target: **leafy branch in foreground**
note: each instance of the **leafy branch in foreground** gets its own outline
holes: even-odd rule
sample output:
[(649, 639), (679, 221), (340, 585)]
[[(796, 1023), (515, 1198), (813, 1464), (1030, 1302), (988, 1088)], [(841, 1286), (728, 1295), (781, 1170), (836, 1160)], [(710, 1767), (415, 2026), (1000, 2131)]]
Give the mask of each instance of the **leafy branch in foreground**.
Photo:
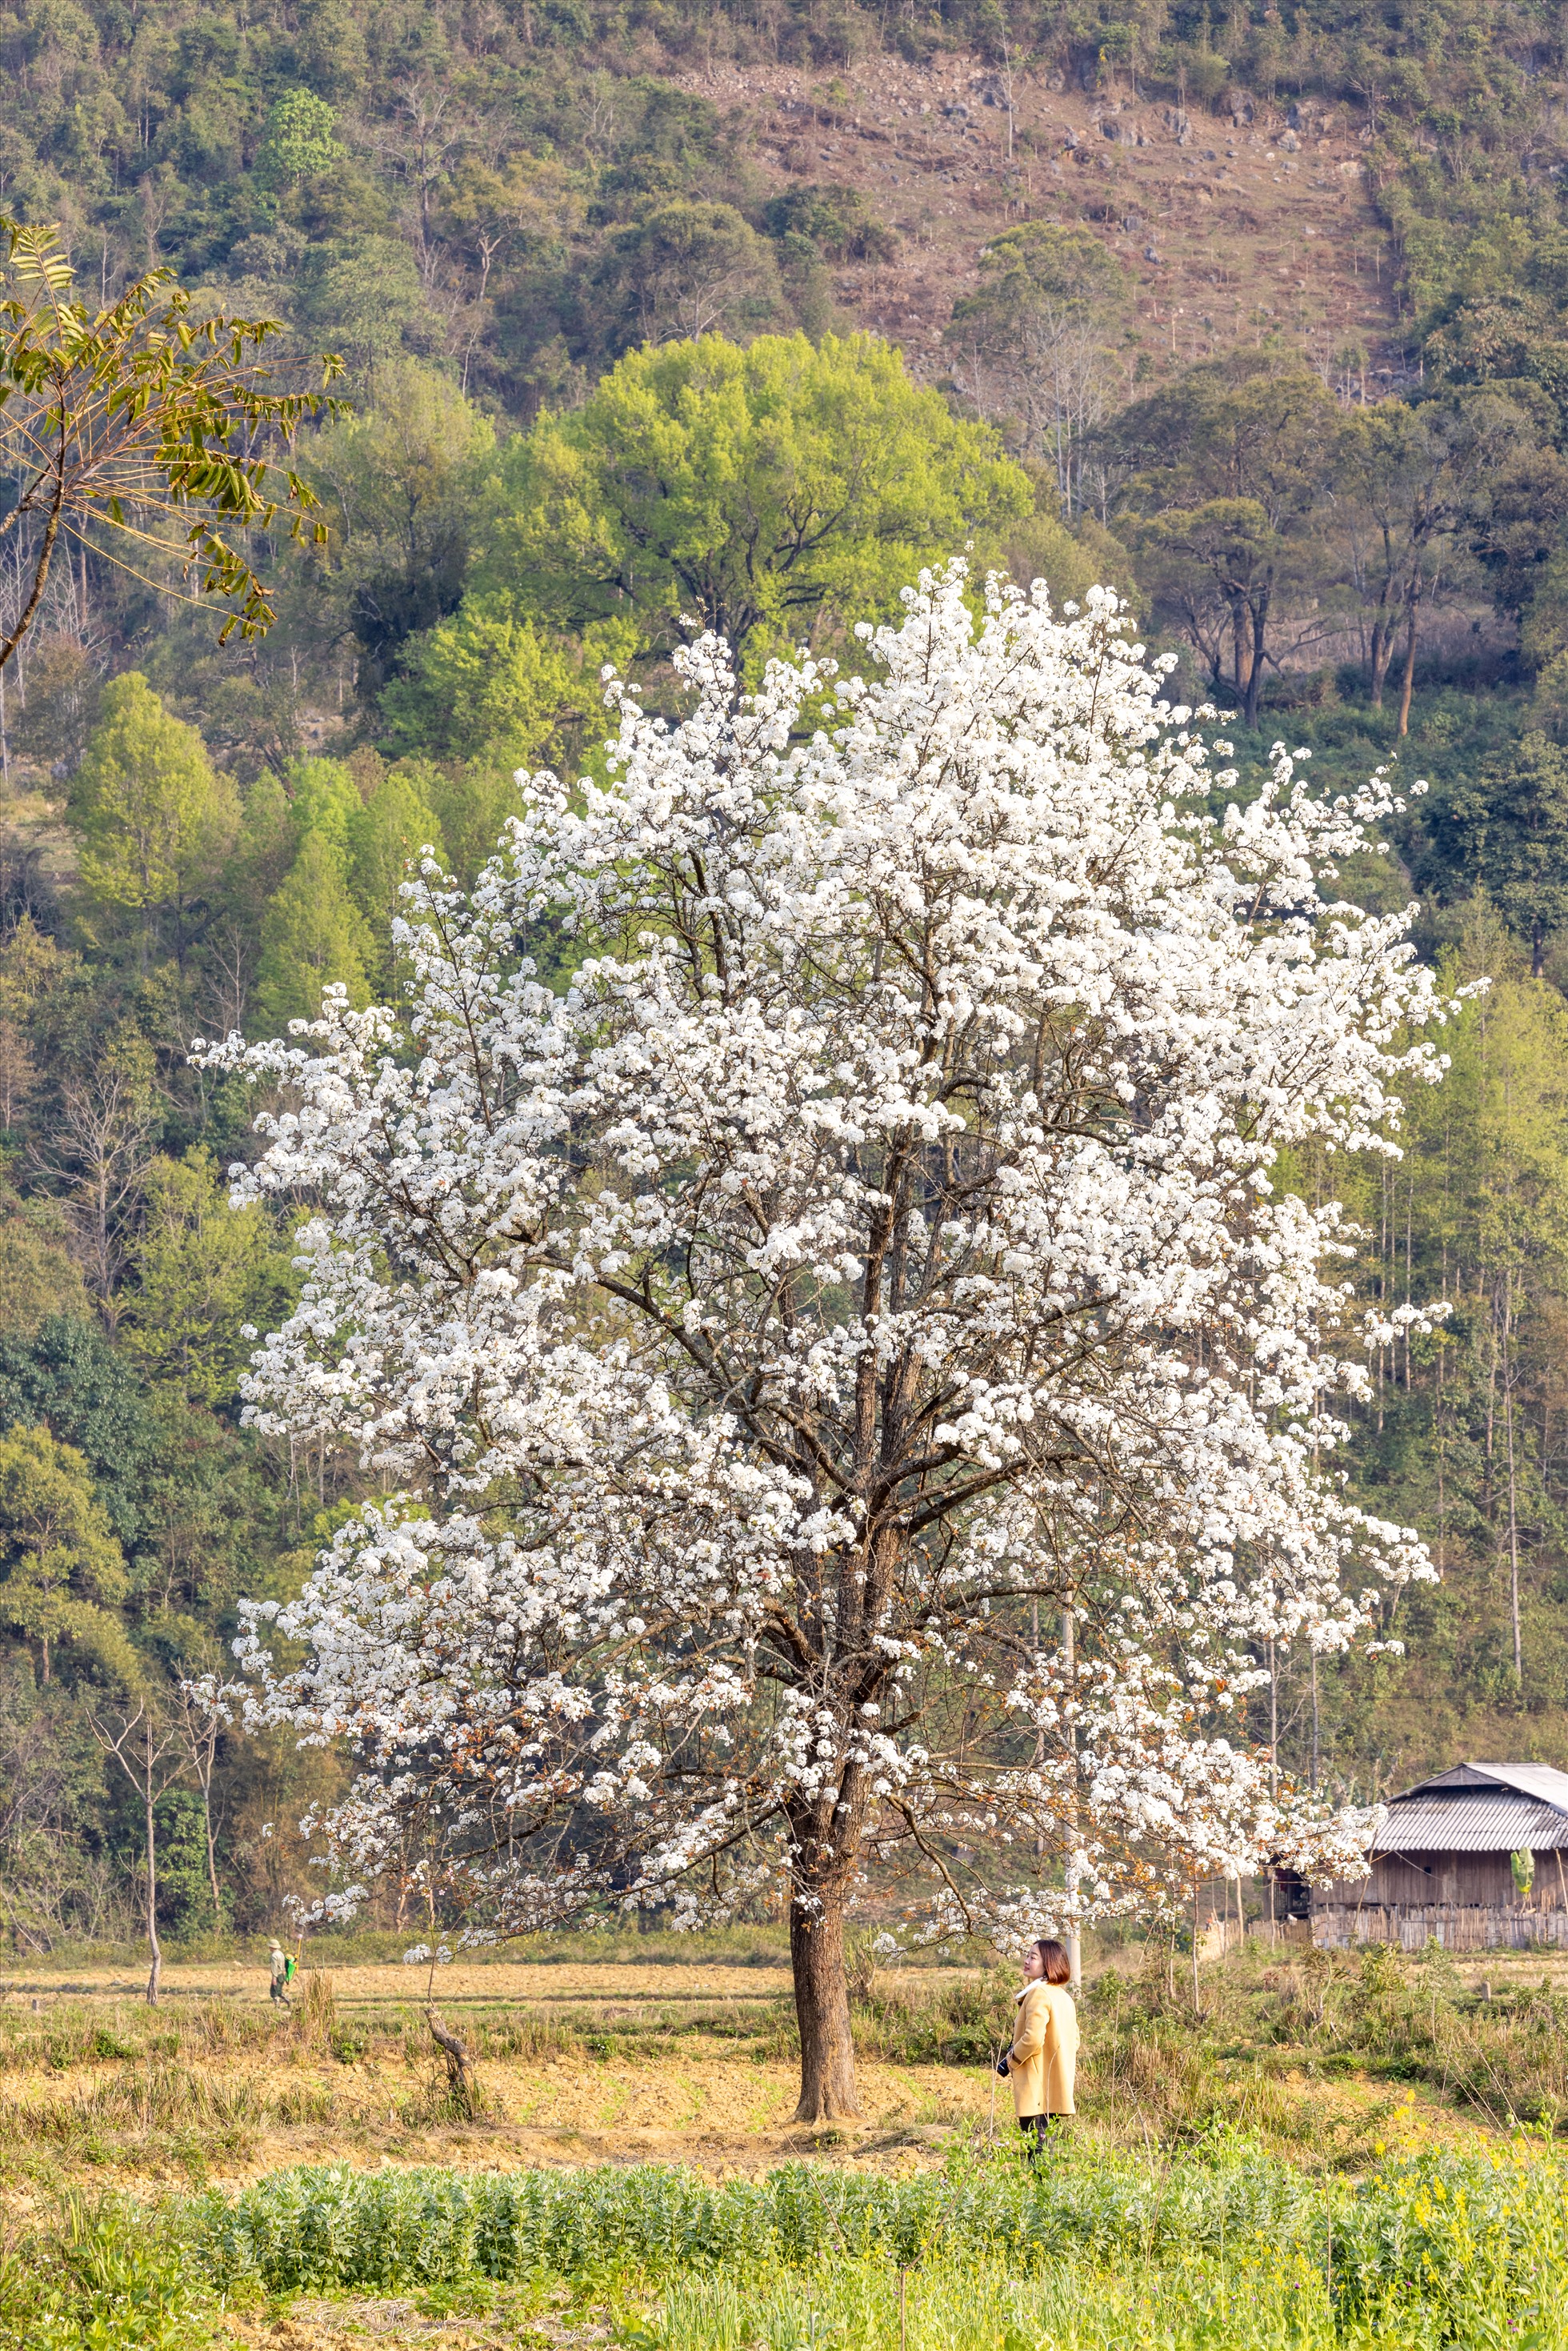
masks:
[[(0, 302), (0, 468), (16, 483), (14, 504), (0, 521), (0, 539), (34, 526), (19, 610), (0, 632), (0, 666), (9, 660), (37, 611), (62, 534), (94, 546), (108, 533), (121, 544), (99, 549), (128, 569), (150, 557), (171, 557), (232, 608), (222, 635), (259, 636), (271, 624), (274, 611), (244, 547), (245, 535), (288, 513), (291, 538), (324, 537), (314, 492), (275, 452), (290, 448), (301, 422), (340, 404), (319, 391), (277, 389), (273, 366), (258, 355), (278, 329), (274, 321), (192, 318), (191, 298), (163, 267), (138, 278), (115, 303), (93, 314), (70, 295), (74, 274), (52, 227), (26, 227), (1, 215), (5, 296)], [(341, 360), (328, 354), (320, 360), (323, 387), (341, 373)]]

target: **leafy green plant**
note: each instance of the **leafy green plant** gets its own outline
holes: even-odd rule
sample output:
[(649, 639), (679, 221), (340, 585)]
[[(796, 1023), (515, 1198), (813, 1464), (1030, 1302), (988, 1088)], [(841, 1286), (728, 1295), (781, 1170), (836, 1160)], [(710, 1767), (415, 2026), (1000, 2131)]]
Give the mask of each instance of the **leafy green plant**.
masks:
[[(0, 665), (9, 660), (38, 611), (57, 553), (76, 539), (104, 545), (112, 559), (140, 568), (154, 552), (199, 569), (202, 590), (232, 607), (223, 632), (255, 638), (270, 626), (274, 610), (252, 559), (248, 538), (284, 514), (301, 538), (319, 500), (291, 466), (272, 465), (265, 447), (275, 435), (287, 447), (304, 421), (337, 402), (312, 392), (286, 390), (257, 353), (275, 330), (275, 321), (192, 318), (192, 298), (161, 267), (138, 279), (116, 302), (94, 312), (73, 295), (74, 272), (55, 229), (0, 220), (0, 451), (18, 484), (8, 523), (26, 518), (38, 526), (26, 561), (26, 590), (13, 625), (0, 632)], [(340, 372), (340, 361), (323, 362), (325, 381)]]
[(1122, 2346), (1153, 2339), (1220, 2346), (1484, 2342), (1517, 2335), (1568, 2279), (1568, 2168), (1529, 2139), (1470, 2158), (1433, 2152), (1376, 2163), (1362, 2179), (1321, 2181), (1222, 2132), (1184, 2156), (1159, 2163), (1067, 2145), (1045, 2166), (956, 2152), (941, 2171), (901, 2179), (792, 2163), (759, 2180), (713, 2183), (657, 2167), (502, 2175), (300, 2169), (184, 2210), (181, 2222), (203, 2275), (223, 2289), (416, 2291), (432, 2303), (468, 2283), (555, 2277), (613, 2292), (626, 2304), (660, 2294), (650, 2340), (682, 2345), (891, 2340), (899, 2273), (917, 2282), (916, 2342), (988, 2350), (1004, 2335), (1033, 2343), (1052, 2339), (1048, 2312), (1083, 2319), (1075, 2342)]
[(195, 2351), (212, 2339), (210, 2293), (180, 2240), (166, 2228), (151, 2231), (139, 2209), (115, 2199), (94, 2201), (71, 2198), (55, 2227), (39, 2231), (0, 2258), (0, 2351)]

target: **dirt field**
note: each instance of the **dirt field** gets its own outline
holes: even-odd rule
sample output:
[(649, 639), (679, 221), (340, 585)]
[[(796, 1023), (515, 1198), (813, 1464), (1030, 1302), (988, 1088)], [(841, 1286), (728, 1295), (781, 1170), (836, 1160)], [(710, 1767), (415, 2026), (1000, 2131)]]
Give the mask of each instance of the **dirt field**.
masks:
[[(655, 2009), (759, 2007), (791, 1998), (791, 1978), (787, 1965), (602, 1961), (535, 1964), (496, 1960), (437, 1968), (433, 1979), (436, 2001), (443, 2008), (517, 2008), (531, 2013), (587, 2012), (611, 2022), (617, 2011), (639, 2017)], [(107, 1965), (57, 1969), (15, 1962), (0, 1973), (0, 2009), (41, 2007), (60, 2000), (141, 2001), (146, 1982), (145, 1970)], [(229, 1959), (164, 1963), (162, 1994), (170, 2001), (220, 1998), (266, 2008), (268, 1979), (265, 1962)], [(425, 1967), (379, 1963), (328, 1967), (336, 2005), (352, 2011), (422, 2006), (431, 1978)], [(1473, 1991), (1546, 1983), (1568, 1990), (1568, 1950), (1464, 1953), (1455, 1961), (1459, 1978)], [(907, 1990), (924, 1999), (976, 1971), (961, 1968), (921, 1967), (907, 1975), (878, 1974), (877, 1991)], [(1282, 1958), (1292, 1956), (1302, 1947), (1281, 1940)], [(1249, 1946), (1256, 1949), (1262, 1938), (1250, 1928)]]
[[(441, 2005), (523, 2005), (531, 2010), (585, 2005), (638, 2008), (660, 2004), (764, 2002), (789, 1995), (791, 1979), (787, 1968), (709, 1964), (517, 1964), (499, 1961), (471, 1965), (451, 1964), (435, 1970), (435, 1992)], [(0, 1976), (0, 2002), (78, 1996), (111, 1999), (143, 1993), (146, 1975), (106, 1966), (57, 1972), (20, 1967)], [(268, 1990), (266, 1965), (233, 1960), (165, 1964), (162, 1973), (162, 1993), (169, 1999), (224, 1997), (266, 2003)], [(376, 1964), (331, 1968), (334, 1995), (339, 2008), (375, 2008), (424, 2001), (429, 1976), (426, 1967)]]
[[(240, 2161), (215, 2160), (206, 2175), (213, 2180), (247, 2179), (290, 2162), (331, 2160), (467, 2161), (500, 2168), (603, 2160), (693, 2160), (718, 2172), (763, 2168), (792, 2153), (851, 2145), (865, 2154), (917, 2150), (966, 2119), (983, 2125), (991, 2108), (990, 2079), (978, 2068), (860, 2066), (863, 2119), (856, 2126), (803, 2134), (789, 2122), (799, 2089), (796, 2068), (698, 2051), (686, 2058), (555, 2058), (485, 2061), (479, 2069), (485, 2106), (483, 2125), (474, 2128), (400, 2118), (396, 2107), (418, 2095), (435, 2068), (421, 2051), (411, 2066), (372, 2057), (358, 2062), (289, 2064), (287, 2108), (324, 2118), (260, 2130)], [(227, 2096), (277, 2090), (279, 2069), (268, 2057), (245, 2054), (189, 2069), (194, 2081)], [(100, 2069), (73, 2066), (27, 2083), (26, 2104), (36, 2115), (88, 2099), (100, 2085)]]
[[(0, 1980), (0, 2201), (26, 2212), (85, 2178), (109, 2187), (149, 2182), (234, 2184), (296, 2162), (450, 2163), (501, 2168), (611, 2161), (686, 2162), (714, 2176), (757, 2172), (800, 2154), (896, 2168), (934, 2161), (956, 2136), (1012, 2130), (1009, 2095), (984, 2064), (859, 2062), (862, 2117), (822, 2131), (793, 2122), (798, 2074), (784, 2041), (789, 1979), (784, 1967), (611, 1963), (540, 1965), (497, 1963), (439, 1970), (437, 2001), (475, 2054), (481, 2110), (470, 2119), (456, 2110), (422, 2011), (427, 1971), (396, 1965), (347, 1966), (300, 1978), (292, 2013), (271, 2011), (265, 1970), (237, 1963), (171, 1964), (155, 2016), (128, 1970), (16, 1970)], [(1479, 2121), (1428, 2088), (1321, 2074), (1314, 2064), (1273, 2074), (1255, 2117), (1238, 2074), (1237, 2124), (1268, 2127), (1271, 2113), (1311, 2114), (1313, 2144), (1343, 2150), (1409, 2135), (1473, 2139)], [(1159, 2135), (1159, 2117), (1136, 2067), (1097, 2087), (1112, 2019), (1086, 2002), (1083, 2080), (1091, 2110), (1120, 2136)], [(1568, 1962), (1496, 1953), (1464, 1970), (1474, 1992), (1568, 1980)], [(916, 2001), (934, 2000), (963, 1972), (919, 1970)], [(1274, 1972), (1259, 1951), (1253, 1963), (1266, 1987)]]
[(955, 299), (978, 282), (981, 249), (1012, 220), (1040, 217), (1092, 227), (1127, 270), (1135, 288), (1135, 327), (1126, 352), (1129, 391), (1142, 363), (1157, 372), (1278, 330), (1301, 341), (1324, 371), (1366, 374), (1367, 392), (1386, 389), (1401, 370), (1389, 240), (1370, 196), (1356, 130), (1338, 110), (1289, 122), (1258, 102), (1251, 122), (1135, 96), (1129, 88), (1088, 93), (1025, 73), (1008, 83), (977, 58), (941, 57), (925, 68), (883, 56), (834, 74), (725, 65), (686, 79), (692, 90), (746, 119), (762, 172), (779, 189), (805, 181), (856, 186), (900, 236), (891, 263), (847, 266), (836, 274), (836, 295), (858, 323), (901, 343), (919, 372), (941, 373), (949, 362), (940, 342)]
[[(297, 2161), (478, 2162), (505, 2167), (603, 2160), (689, 2160), (717, 2172), (761, 2169), (793, 2153), (843, 2150), (881, 2158), (925, 2151), (960, 2127), (983, 2126), (993, 2104), (992, 2076), (982, 2067), (861, 2065), (862, 2121), (844, 2130), (801, 2132), (790, 2121), (799, 2086), (795, 2065), (742, 2043), (789, 1999), (787, 1969), (716, 1964), (486, 1964), (438, 1970), (434, 1992), (441, 2014), (478, 2049), (483, 2119), (456, 2122), (446, 2102), (443, 2066), (423, 2022), (428, 1970), (394, 1965), (346, 1966), (297, 1979), (292, 2012), (272, 2012), (265, 1968), (213, 1961), (167, 1966), (156, 2018), (141, 1998), (144, 1980), (122, 1969), (18, 1970), (0, 1979), (0, 2019), (23, 2035), (0, 2081), (0, 2140), (11, 2153), (9, 2199), (23, 2207), (86, 2167), (105, 2182), (188, 2176), (231, 2183)], [(29, 2038), (56, 2032), (81, 2040), (94, 2030), (103, 2037), (86, 2063), (24, 2056)], [(927, 1995), (961, 1971), (920, 1971)], [(518, 2053), (507, 2044), (532, 2038), (559, 2044)]]

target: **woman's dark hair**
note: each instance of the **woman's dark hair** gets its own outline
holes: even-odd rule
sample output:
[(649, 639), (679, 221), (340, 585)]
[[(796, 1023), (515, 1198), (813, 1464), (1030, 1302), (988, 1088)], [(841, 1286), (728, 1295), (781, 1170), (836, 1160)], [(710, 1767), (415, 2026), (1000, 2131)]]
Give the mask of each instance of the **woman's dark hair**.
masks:
[(1072, 1971), (1068, 1952), (1060, 1941), (1051, 1938), (1038, 1938), (1035, 1947), (1041, 1954), (1044, 1980), (1054, 1987), (1070, 1983)]

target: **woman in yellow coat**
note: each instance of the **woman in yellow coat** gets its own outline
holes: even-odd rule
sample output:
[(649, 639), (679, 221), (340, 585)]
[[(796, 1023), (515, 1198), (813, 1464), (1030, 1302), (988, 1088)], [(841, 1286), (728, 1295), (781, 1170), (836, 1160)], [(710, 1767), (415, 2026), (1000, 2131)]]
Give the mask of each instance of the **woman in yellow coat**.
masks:
[(1018, 2010), (1012, 2045), (996, 2069), (1010, 2080), (1019, 2127), (1034, 2141), (1030, 2153), (1038, 2152), (1053, 2117), (1073, 2116), (1076, 2054), (1079, 2042), (1075, 2006), (1067, 1987), (1072, 1974), (1068, 1954), (1061, 1942), (1044, 1938), (1030, 1945), (1023, 1962), (1025, 1982), (1017, 1997)]

